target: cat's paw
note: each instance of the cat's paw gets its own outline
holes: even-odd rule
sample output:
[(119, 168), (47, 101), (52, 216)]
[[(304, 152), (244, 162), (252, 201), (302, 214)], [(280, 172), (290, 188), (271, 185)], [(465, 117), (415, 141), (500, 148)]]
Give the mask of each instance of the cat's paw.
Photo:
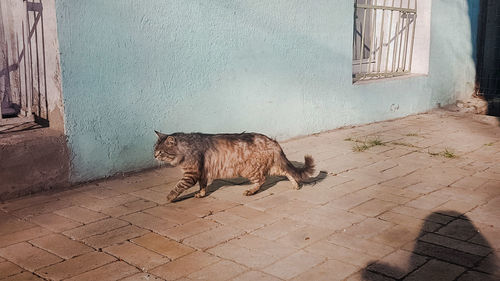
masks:
[(200, 190), (200, 191), (195, 193), (194, 197), (197, 198), (201, 198), (205, 197), (206, 193), (204, 190)]
[(168, 203), (170, 203), (177, 198), (177, 194), (171, 192), (171, 193), (168, 194), (167, 199)]
[(255, 194), (255, 191), (251, 190), (245, 190), (243, 193), (243, 195), (247, 196), (251, 196), (251, 195)]

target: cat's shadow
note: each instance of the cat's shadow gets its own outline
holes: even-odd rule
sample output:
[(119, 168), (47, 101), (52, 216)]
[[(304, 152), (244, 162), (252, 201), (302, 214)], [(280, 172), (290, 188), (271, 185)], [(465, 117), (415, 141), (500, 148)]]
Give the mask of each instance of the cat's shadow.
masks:
[[(228, 186), (232, 186), (239, 185), (237, 186), (246, 185), (253, 185), (248, 179), (241, 177), (237, 178), (227, 179), (220, 179), (214, 180), (212, 184), (207, 186), (207, 190), (206, 197), (223, 187)], [(276, 185), (278, 182), (288, 180), (285, 176), (267, 176), (266, 181), (261, 187), (259, 191), (256, 194), (264, 191)], [(328, 174), (326, 171), (320, 171), (315, 177), (311, 177), (303, 181), (302, 180), (302, 185), (314, 185), (319, 182), (326, 178)], [(193, 197), (196, 191), (178, 197), (175, 201), (181, 201)], [(301, 167), (305, 164), (299, 162), (291, 161), (296, 167)]]

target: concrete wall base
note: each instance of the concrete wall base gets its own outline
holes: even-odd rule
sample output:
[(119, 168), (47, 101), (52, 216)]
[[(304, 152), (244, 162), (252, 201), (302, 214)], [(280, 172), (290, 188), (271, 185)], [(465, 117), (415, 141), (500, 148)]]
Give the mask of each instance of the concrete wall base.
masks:
[(66, 187), (69, 186), (69, 155), (67, 146), (66, 137), (59, 132), (48, 128), (43, 128), (30, 131), (0, 135), (0, 201), (27, 195), (39, 191)]

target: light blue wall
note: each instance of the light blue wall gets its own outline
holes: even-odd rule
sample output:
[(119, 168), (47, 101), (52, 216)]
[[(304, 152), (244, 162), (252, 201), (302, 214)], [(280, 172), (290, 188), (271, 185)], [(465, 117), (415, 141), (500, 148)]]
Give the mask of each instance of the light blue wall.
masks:
[[(353, 86), (351, 78), (353, 2), (348, 0), (210, 0), (148, 0), (56, 0), (65, 112), (65, 128), (72, 156), (72, 181), (82, 181), (154, 165), (152, 147), (155, 140), (154, 129), (169, 133), (178, 131), (225, 132), (258, 131), (280, 139), (322, 131), (346, 125), (358, 124), (399, 117), (432, 109), (437, 103), (446, 104), (455, 100), (456, 96), (471, 93), (474, 73), (467, 0), (433, 0), (430, 68), (429, 75)], [(391, 111), (392, 104), (400, 106), (398, 110)]]

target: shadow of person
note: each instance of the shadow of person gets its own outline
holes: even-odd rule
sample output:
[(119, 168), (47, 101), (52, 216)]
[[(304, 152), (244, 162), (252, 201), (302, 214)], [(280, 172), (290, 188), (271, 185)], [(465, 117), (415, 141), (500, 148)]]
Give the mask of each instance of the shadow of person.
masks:
[(363, 280), (375, 281), (382, 280), (456, 280), (460, 281), (473, 280), (491, 281), (500, 279), (497, 256), (491, 246), (485, 238), (467, 217), (455, 211), (438, 211), (427, 216), (415, 243), (404, 246), (399, 250), (378, 261), (371, 261), (362, 271)]

